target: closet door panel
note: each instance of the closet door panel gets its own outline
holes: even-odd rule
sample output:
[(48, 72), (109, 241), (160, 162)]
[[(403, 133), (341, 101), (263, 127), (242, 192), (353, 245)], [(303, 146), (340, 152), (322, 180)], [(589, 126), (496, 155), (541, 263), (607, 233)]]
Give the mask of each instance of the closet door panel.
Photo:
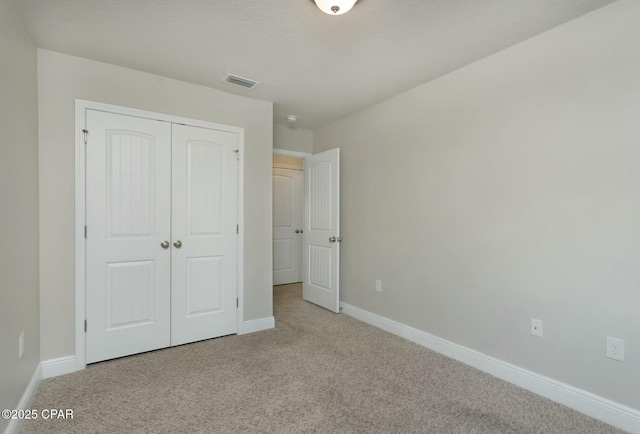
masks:
[(237, 278), (238, 266), (237, 249), (238, 145), (238, 135), (234, 133), (173, 124), (172, 141), (173, 145), (172, 158), (173, 171), (172, 194), (172, 310), (171, 344), (175, 345), (235, 333), (237, 329), (236, 316)]
[(162, 247), (162, 242), (170, 238), (170, 219), (171, 145), (170, 124), (104, 112), (89, 110), (87, 114), (88, 137), (86, 151), (86, 210), (87, 234), (86, 266), (87, 270), (86, 295), (87, 332), (86, 337), (86, 362), (90, 363), (168, 346), (170, 325), (170, 249)]

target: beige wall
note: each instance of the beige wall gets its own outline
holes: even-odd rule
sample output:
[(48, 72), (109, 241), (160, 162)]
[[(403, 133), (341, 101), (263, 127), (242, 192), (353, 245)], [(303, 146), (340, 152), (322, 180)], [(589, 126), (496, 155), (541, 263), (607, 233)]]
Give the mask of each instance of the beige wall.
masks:
[[(342, 301), (640, 410), (640, 49), (640, 1), (625, 0), (613, 4), (313, 132), (315, 152), (341, 147), (342, 205), (341, 297)], [(622, 363), (605, 357), (606, 335), (626, 339), (626, 361)], [(544, 338), (529, 335), (530, 318), (544, 320)], [(382, 279), (383, 293), (374, 292), (374, 279)]]
[(41, 318), (42, 356), (43, 360), (74, 354), (75, 277), (74, 258), (74, 110), (76, 98), (107, 103), (236, 126), (245, 127), (245, 267), (244, 276), (245, 298), (244, 320), (251, 320), (272, 316), (271, 180), (273, 128), (272, 119), (272, 103), (255, 100), (159, 76), (39, 49), (38, 54), (39, 111), (40, 117), (40, 241), (41, 299), (42, 313)]
[[(0, 152), (0, 359), (0, 409), (15, 409), (40, 361), (39, 346), (38, 258), (38, 206), (37, 65), (36, 48), (31, 40), (15, 2), (11, 0), (0, 0), (0, 129), (1, 133)], [(18, 358), (18, 346), (19, 336), (23, 331), (25, 338), (25, 352), (22, 359)], [(0, 418), (0, 432), (4, 432), (8, 421)]]
[(313, 147), (313, 132), (309, 130), (297, 128), (289, 126), (274, 124), (274, 140), (273, 144), (274, 148), (307, 153), (312, 153)]

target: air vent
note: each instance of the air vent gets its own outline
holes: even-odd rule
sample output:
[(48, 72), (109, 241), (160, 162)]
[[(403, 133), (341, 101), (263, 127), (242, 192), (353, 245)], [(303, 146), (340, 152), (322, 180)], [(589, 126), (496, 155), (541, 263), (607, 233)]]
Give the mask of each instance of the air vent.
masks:
[(248, 89), (252, 89), (257, 86), (260, 82), (246, 78), (231, 74), (227, 74), (223, 80), (225, 82), (234, 85), (242, 87)]

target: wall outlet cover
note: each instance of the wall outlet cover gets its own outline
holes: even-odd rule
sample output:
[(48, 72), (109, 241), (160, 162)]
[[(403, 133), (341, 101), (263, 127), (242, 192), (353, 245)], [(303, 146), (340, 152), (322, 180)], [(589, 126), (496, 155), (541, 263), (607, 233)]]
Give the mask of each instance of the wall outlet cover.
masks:
[(531, 322), (531, 335), (533, 335), (539, 337), (543, 337), (543, 321), (539, 319), (533, 319), (532, 317)]
[(24, 332), (22, 332), (19, 337), (19, 358), (22, 358), (24, 354)]
[(375, 281), (375, 291), (380, 292), (382, 292), (382, 285), (381, 280), (377, 279)]
[(622, 339), (607, 336), (606, 341), (606, 356), (609, 358), (620, 361), (624, 361), (625, 341)]

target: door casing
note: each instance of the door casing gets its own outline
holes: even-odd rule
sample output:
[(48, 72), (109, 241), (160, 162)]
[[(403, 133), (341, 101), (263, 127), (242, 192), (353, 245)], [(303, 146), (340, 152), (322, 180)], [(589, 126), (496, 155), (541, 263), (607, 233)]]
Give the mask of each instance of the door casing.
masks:
[[(301, 160), (304, 162), (305, 158), (312, 156), (312, 154), (310, 153), (274, 148), (273, 151), (273, 155), (296, 158)], [(303, 272), (302, 267), (304, 266), (303, 262), (302, 249), (302, 240), (300, 240), (300, 249), (299, 253), (300, 269), (301, 277), (303, 277)], [(276, 165), (272, 163), (272, 169), (279, 168), (288, 169), (292, 169), (291, 167), (281, 166)], [(303, 193), (302, 202), (301, 207), (304, 203), (304, 188)], [(302, 169), (303, 178), (304, 180), (304, 170)], [(272, 236), (272, 243), (273, 241), (273, 234)], [(273, 283), (275, 286), (275, 281)]]
[[(119, 106), (84, 100), (76, 99), (75, 106), (75, 271), (75, 371), (86, 369), (85, 327), (86, 309), (85, 305), (86, 297), (86, 265), (85, 226), (86, 222), (85, 183), (86, 168), (85, 163), (85, 145), (84, 141), (86, 125), (86, 111), (90, 109), (100, 111), (181, 124), (236, 133), (239, 138), (239, 154), (238, 185), (244, 186), (244, 128), (231, 126)], [(238, 299), (237, 324), (237, 334), (243, 334), (244, 286), (244, 199), (243, 188), (239, 187), (238, 192), (238, 220), (239, 224), (238, 243), (237, 295)]]

